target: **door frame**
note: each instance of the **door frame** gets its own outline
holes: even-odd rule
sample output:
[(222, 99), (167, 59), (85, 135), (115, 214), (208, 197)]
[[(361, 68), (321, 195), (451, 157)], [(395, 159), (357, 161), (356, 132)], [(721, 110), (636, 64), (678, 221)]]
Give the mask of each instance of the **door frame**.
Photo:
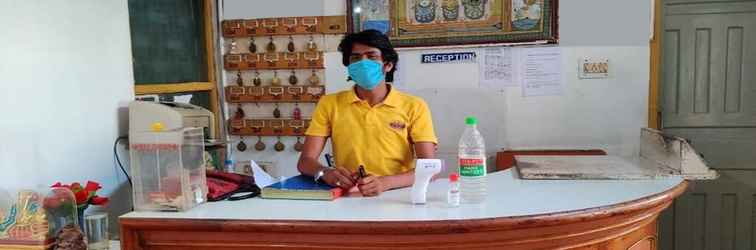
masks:
[(653, 30), (652, 36), (649, 42), (650, 54), (649, 88), (648, 105), (648, 128), (661, 129), (661, 108), (659, 105), (660, 94), (659, 90), (660, 78), (660, 71), (662, 60), (661, 56), (662, 44), (661, 39), (663, 27), (662, 17), (663, 9), (662, 0), (652, 0)]

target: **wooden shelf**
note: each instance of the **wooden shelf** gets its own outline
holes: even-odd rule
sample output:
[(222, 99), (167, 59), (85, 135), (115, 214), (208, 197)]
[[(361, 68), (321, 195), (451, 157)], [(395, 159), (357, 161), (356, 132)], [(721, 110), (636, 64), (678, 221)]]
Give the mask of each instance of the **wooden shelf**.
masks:
[(228, 54), (224, 56), (224, 68), (229, 71), (236, 70), (265, 70), (288, 69), (324, 69), (324, 58), (322, 50), (313, 52), (291, 52), (257, 53)]
[(325, 93), (325, 87), (321, 85), (317, 86), (262, 86), (258, 87), (250, 86), (225, 86), (225, 93), (226, 101), (230, 103), (316, 103)]
[(233, 118), (228, 121), (229, 134), (241, 136), (304, 136), (304, 132), (305, 132), (310, 123), (309, 119), (296, 120), (292, 119), (233, 119)]
[(342, 34), (347, 33), (346, 16), (342, 15), (340, 16), (320, 16), (298, 17), (267, 18), (257, 19), (244, 19), (226, 20), (222, 22), (222, 31), (223, 37), (230, 38), (262, 36), (292, 35), (313, 34)]
[(177, 83), (155, 84), (139, 84), (135, 85), (135, 95), (156, 94), (166, 94), (187, 92), (206, 91), (210, 91), (215, 89), (214, 83), (210, 82), (189, 82), (185, 83)]

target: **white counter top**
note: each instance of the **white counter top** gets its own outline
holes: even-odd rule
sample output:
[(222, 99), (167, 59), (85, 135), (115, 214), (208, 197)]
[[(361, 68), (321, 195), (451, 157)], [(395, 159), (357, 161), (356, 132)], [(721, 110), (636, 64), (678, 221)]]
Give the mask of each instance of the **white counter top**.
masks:
[(231, 202), (230, 201), (205, 203), (186, 212), (130, 212), (121, 218), (207, 219), (242, 220), (295, 220), (318, 221), (426, 221), (491, 218), (535, 215), (539, 214), (565, 212), (613, 205), (642, 198), (666, 191), (680, 184), (684, 180), (678, 177), (650, 180), (522, 180), (514, 177), (512, 170), (489, 174), (488, 179), (488, 197), (486, 203), (478, 205), (463, 204), (458, 207), (451, 208), (446, 206), (446, 193), (449, 182), (445, 179), (436, 180), (429, 186), (428, 205), (414, 205), (410, 203), (409, 188), (388, 191), (377, 197), (343, 197), (333, 201), (271, 200), (257, 198)]

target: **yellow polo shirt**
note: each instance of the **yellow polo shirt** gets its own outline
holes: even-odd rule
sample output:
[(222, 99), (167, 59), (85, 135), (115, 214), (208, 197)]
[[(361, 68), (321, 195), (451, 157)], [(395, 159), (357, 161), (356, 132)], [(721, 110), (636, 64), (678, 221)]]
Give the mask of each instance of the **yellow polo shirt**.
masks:
[(367, 173), (379, 176), (400, 174), (413, 169), (415, 160), (413, 142), (427, 142), (438, 143), (434, 132), (430, 110), (425, 102), (421, 98), (409, 95), (390, 87), (389, 93), (382, 103), (371, 107), (367, 101), (359, 99), (353, 88), (344, 91), (324, 96), (319, 101), (312, 116), (312, 120), (306, 132), (307, 136), (331, 137), (336, 166), (355, 172), (360, 165), (364, 165)]

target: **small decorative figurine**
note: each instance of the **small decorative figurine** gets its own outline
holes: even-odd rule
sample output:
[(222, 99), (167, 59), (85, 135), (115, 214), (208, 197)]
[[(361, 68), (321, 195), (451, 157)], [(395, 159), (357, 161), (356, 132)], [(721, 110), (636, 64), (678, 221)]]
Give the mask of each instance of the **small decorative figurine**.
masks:
[(73, 225), (69, 224), (64, 227), (60, 230), (56, 236), (55, 241), (55, 250), (86, 250), (87, 248), (83, 232), (77, 227)]

